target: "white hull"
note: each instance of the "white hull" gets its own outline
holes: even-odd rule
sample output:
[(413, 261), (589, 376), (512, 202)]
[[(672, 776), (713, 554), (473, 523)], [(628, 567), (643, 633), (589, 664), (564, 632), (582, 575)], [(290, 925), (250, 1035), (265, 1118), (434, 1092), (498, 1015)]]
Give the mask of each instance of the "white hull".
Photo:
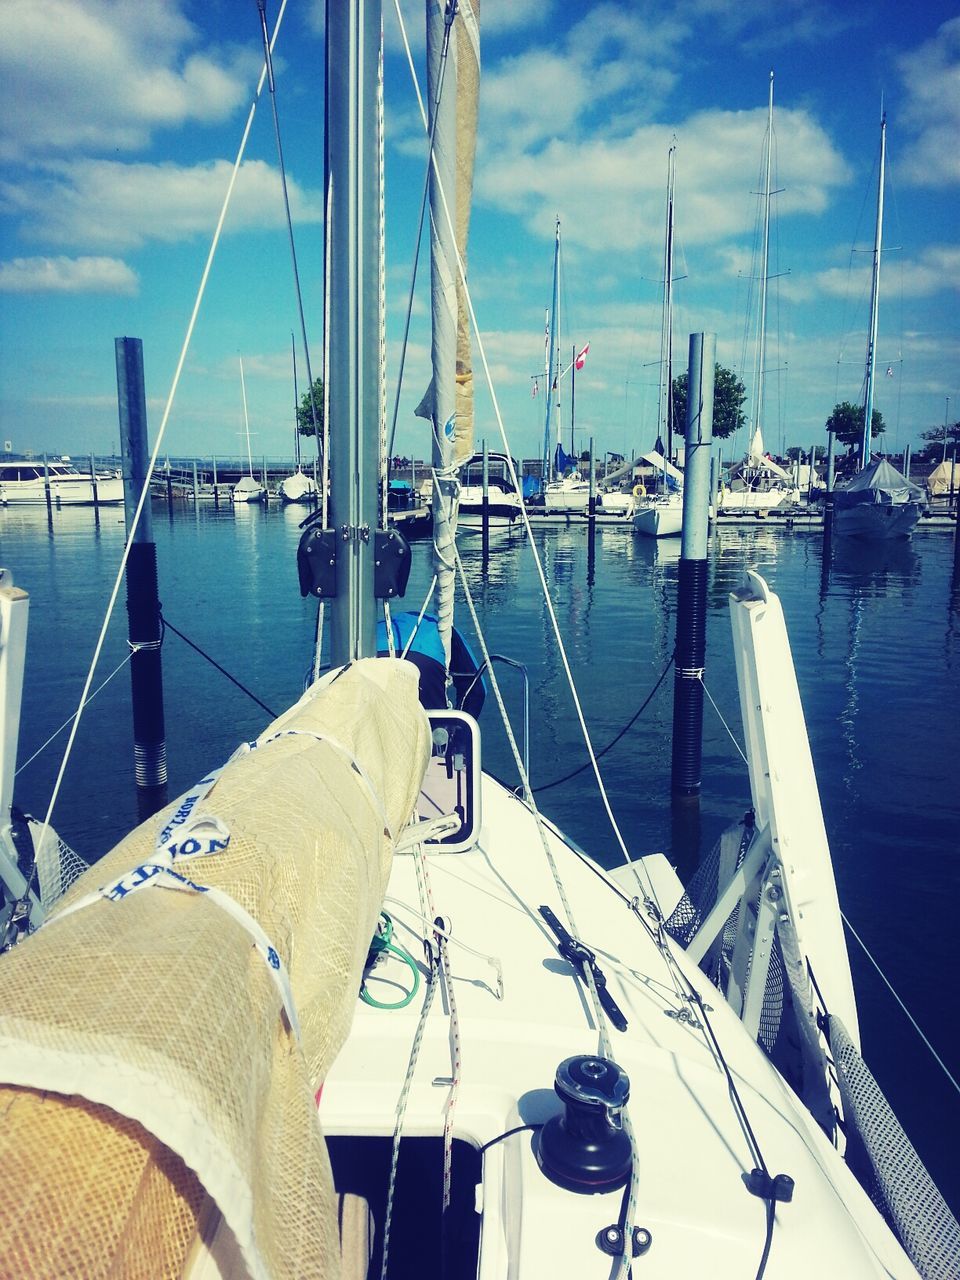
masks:
[(681, 535), (683, 510), (682, 499), (678, 496), (677, 500), (653, 501), (646, 505), (639, 507), (634, 516), (634, 532), (639, 535), (658, 538)]
[(771, 510), (783, 504), (799, 503), (800, 499), (800, 490), (796, 487), (776, 487), (767, 489), (756, 489), (732, 490), (724, 488), (718, 496), (717, 505), (719, 509), (727, 511), (744, 511)]
[(555, 485), (548, 485), (545, 491), (545, 512), (550, 513), (582, 513), (587, 511), (589, 497), (589, 484), (585, 482), (578, 482), (571, 484), (563, 481)]
[[(498, 487), (491, 486), (488, 491), (488, 509), (489, 528), (502, 530), (509, 529), (520, 520), (522, 509), (522, 500), (518, 493), (505, 491)], [(474, 485), (464, 485), (461, 490), (458, 509), (458, 528), (471, 531), (482, 530), (483, 516), (483, 493), (482, 486)]]
[(887, 540), (911, 537), (924, 508), (918, 501), (894, 505), (879, 503), (863, 503), (835, 512), (834, 530), (841, 535), (869, 540)]
[(237, 483), (232, 492), (232, 501), (237, 504), (254, 504), (262, 502), (266, 495), (265, 489), (250, 477)]
[(634, 498), (630, 493), (612, 492), (598, 495), (598, 509), (605, 514), (621, 516), (626, 519), (633, 515), (636, 507), (636, 503)]
[[(50, 501), (56, 506), (73, 505), (93, 505), (94, 499), (93, 485), (88, 477), (70, 476), (50, 480)], [(43, 479), (22, 481), (0, 481), (0, 505), (44, 505), (47, 500)], [(97, 481), (96, 503), (101, 504), (119, 504), (123, 502), (123, 482), (120, 477), (110, 476)]]

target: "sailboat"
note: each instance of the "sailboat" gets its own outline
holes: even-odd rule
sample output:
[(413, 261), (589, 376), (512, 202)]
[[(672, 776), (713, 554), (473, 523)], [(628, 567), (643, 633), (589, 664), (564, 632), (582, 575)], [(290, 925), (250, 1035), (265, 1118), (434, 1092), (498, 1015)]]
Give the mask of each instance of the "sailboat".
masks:
[(284, 478), (280, 485), (280, 496), (283, 501), (289, 503), (314, 503), (318, 496), (318, 486), (313, 477), (303, 472), (301, 454), (299, 420), (299, 400), (297, 380), (296, 348), (293, 335), (291, 332), (291, 345), (293, 369), (294, 399), (294, 418), (295, 470), (293, 474)]
[(234, 503), (241, 504), (261, 503), (266, 495), (265, 489), (256, 479), (253, 472), (248, 411), (242, 355), (239, 360), (245, 436), (248, 464), (248, 474), (241, 477), (232, 489), (232, 499)]
[(884, 112), (880, 127), (880, 152), (870, 308), (864, 387), (864, 419), (857, 472), (851, 480), (835, 487), (833, 495), (833, 507), (836, 533), (871, 540), (910, 537), (927, 505), (923, 489), (903, 476), (887, 459), (871, 460), (872, 419), (874, 403), (876, 345), (878, 332), (880, 271), (882, 249), (886, 139), (886, 116)]
[(751, 438), (746, 456), (731, 472), (729, 483), (723, 486), (717, 498), (717, 508), (726, 511), (760, 511), (800, 502), (800, 491), (787, 472), (765, 452), (762, 434), (765, 379), (767, 300), (769, 273), (770, 208), (772, 184), (774, 75), (770, 72), (769, 83), (767, 125), (764, 155), (764, 177), (762, 231), (754, 377), (754, 389)]
[[(561, 341), (560, 280), (561, 224), (557, 216), (555, 227), (552, 294), (546, 329), (544, 441), (542, 455), (542, 471), (544, 479), (544, 509), (547, 514), (584, 514), (588, 509), (591, 485), (581, 475), (571, 439), (571, 454), (566, 454), (561, 443), (561, 389), (564, 375)], [(574, 356), (569, 369), (573, 378), (578, 357)], [(555, 421), (556, 443), (552, 443)]]
[[(400, 544), (383, 529), (379, 270), (380, 4), (338, 0), (327, 7), (327, 259), (333, 528), (307, 530), (305, 585), (330, 612), (329, 671), (236, 755), (140, 827), (66, 890), (48, 878), (43, 902), (7, 836), (12, 768), (2, 790), (7, 918), (18, 940), (0, 960), (0, 1173), (4, 1267), (11, 1275), (112, 1274), (203, 1277), (400, 1276), (760, 1276), (933, 1277), (960, 1254), (960, 1232), (887, 1113), (859, 1053), (856, 1005), (829, 855), (781, 605), (755, 573), (730, 596), (753, 803), (685, 888), (664, 856), (631, 857), (610, 814), (626, 863), (609, 874), (540, 813), (514, 734), (517, 790), (482, 769), (483, 733), (470, 711), (422, 699), (432, 661), (442, 693), (455, 674), (453, 654), (376, 657), (378, 612), (402, 593)], [(443, 94), (428, 94), (433, 118), (456, 86), (476, 80), (478, 34), (472, 7), (461, 3), (449, 46), (439, 5), (430, 6), (429, 65), (456, 43)], [(899, 1164), (883, 1180), (899, 1239), (843, 1158), (843, 1146), (859, 1151), (872, 1121)], [(25, 596), (2, 579), (0, 640), (22, 669)], [(493, 660), (480, 633), (484, 678), (502, 706)], [(435, 413), (454, 390), (435, 373)], [(45, 865), (56, 851), (42, 831), (35, 846)]]
[[(676, 479), (679, 474), (672, 464), (672, 448), (674, 423), (672, 355), (673, 335), (673, 267), (676, 148), (674, 143), (668, 151), (668, 169), (664, 258), (664, 286), (661, 336), (658, 439), (653, 453), (660, 462), (657, 466), (655, 492), (639, 500), (633, 520), (634, 532), (639, 535), (657, 537), (681, 535), (683, 511), (682, 480)], [(668, 441), (665, 452), (659, 431), (666, 431)]]

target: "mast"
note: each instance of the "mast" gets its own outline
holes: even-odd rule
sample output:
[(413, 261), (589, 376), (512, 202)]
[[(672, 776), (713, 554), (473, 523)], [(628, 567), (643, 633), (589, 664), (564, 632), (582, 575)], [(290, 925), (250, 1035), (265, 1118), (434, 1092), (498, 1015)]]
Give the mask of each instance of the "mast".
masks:
[(557, 397), (557, 409), (559, 418), (559, 365), (559, 265), (560, 243), (560, 220), (557, 216), (555, 227), (555, 244), (552, 297), (549, 330), (550, 339), (547, 372), (546, 403), (543, 454), (543, 475), (545, 484), (554, 478), (553, 455), (551, 440), (551, 430), (554, 392)]
[(248, 475), (253, 478), (252, 460), (248, 412), (242, 356), (239, 357), (241, 387), (244, 421), (246, 445), (248, 460)]
[(869, 464), (870, 460), (875, 380), (876, 346), (878, 330), (880, 268), (882, 245), (885, 162), (885, 142), (886, 116), (884, 111), (881, 118), (880, 135), (880, 153), (876, 221), (873, 260), (870, 314), (866, 360), (864, 408), (864, 421), (859, 466), (861, 470)]
[[(667, 201), (664, 252), (664, 299), (662, 319), (660, 370), (660, 399), (659, 428), (666, 427), (667, 443), (666, 459), (671, 462), (673, 453), (672, 341), (673, 337), (673, 308), (672, 295), (674, 227), (675, 167), (676, 144), (672, 143), (668, 153)], [(661, 484), (665, 483), (663, 477), (665, 473), (661, 471)]]
[(295, 463), (298, 473), (301, 468), (301, 453), (299, 439), (299, 404), (295, 342), (293, 331), (291, 331), (291, 342), (293, 373), (294, 395), (294, 418), (295, 440)]
[(326, 7), (326, 71), (325, 208), (325, 270), (329, 321), (326, 377), (330, 430), (331, 521), (338, 531), (337, 570), (330, 629), (332, 665), (337, 666), (376, 653), (376, 603), (374, 593), (374, 534), (379, 525), (380, 468), (384, 407), (381, 367), (382, 301), (380, 60), (382, 9), (381, 0), (328, 0)]
[(459, 485), (455, 446), (457, 407), (456, 400), (458, 300), (457, 293), (457, 250), (455, 230), (457, 222), (457, 41), (450, 36), (456, 6), (432, 4), (427, 6), (427, 52), (431, 150), (429, 187), (430, 213), (432, 334), (432, 377), (429, 413), (432, 429), (434, 567), (437, 575), (438, 633), (444, 650), (445, 668), (449, 672), (453, 616), (455, 569), (453, 549), (456, 530)]
[(755, 375), (755, 391), (753, 411), (753, 428), (750, 443), (761, 429), (763, 411), (765, 359), (768, 270), (773, 127), (774, 74), (771, 70), (769, 78), (768, 113), (766, 140), (763, 203), (763, 227), (760, 284), (760, 298)]

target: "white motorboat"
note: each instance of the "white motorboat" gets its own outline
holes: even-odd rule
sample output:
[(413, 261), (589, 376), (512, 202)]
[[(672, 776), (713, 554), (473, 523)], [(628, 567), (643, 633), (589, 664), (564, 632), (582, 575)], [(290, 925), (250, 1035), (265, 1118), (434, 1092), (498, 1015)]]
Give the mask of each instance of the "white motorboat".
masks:
[(544, 505), (546, 513), (584, 514), (588, 509), (590, 493), (589, 481), (583, 479), (576, 470), (558, 480), (548, 483), (544, 490)]
[[(490, 452), (488, 458), (488, 529), (493, 530), (506, 530), (515, 526), (522, 515), (522, 498), (512, 478), (510, 462), (506, 455)], [(475, 531), (483, 529), (483, 454), (474, 454), (462, 467), (457, 520), (458, 528)], [(513, 462), (513, 474), (517, 474), (517, 466)]]
[(82, 473), (70, 462), (63, 460), (42, 463), (32, 459), (0, 461), (0, 505), (37, 505), (46, 503), (48, 487), (50, 501), (55, 506), (72, 505), (115, 504), (123, 502), (123, 480), (119, 473), (114, 471), (96, 473), (95, 485), (90, 473)]
[[(486, 680), (501, 710), (520, 784), (515, 791), (483, 771), (481, 729), (469, 711), (420, 702), (430, 661), (442, 692), (456, 678), (438, 604), (434, 656), (376, 657), (379, 604), (396, 596), (396, 581), (376, 581), (389, 543), (375, 462), (381, 451), (381, 341), (354, 342), (371, 315), (383, 337), (379, 270), (380, 4), (337, 0), (326, 9), (329, 374), (334, 530), (307, 529), (301, 547), (305, 589), (331, 610), (329, 672), (227, 762), (138, 828), (63, 894), (44, 831), (35, 836), (40, 872), (22, 862), (9, 819), (16, 734), (2, 734), (3, 941), (15, 943), (0, 960), (0, 1173), (4, 1269), (11, 1275), (104, 1274), (242, 1277), (367, 1276), (543, 1277), (895, 1278), (945, 1276), (960, 1254), (960, 1230), (888, 1111), (860, 1056), (857, 1010), (830, 857), (780, 601), (751, 573), (729, 601), (752, 801), (685, 888), (662, 855), (633, 856), (608, 808), (623, 867), (608, 873), (540, 813), (485, 639), (469, 689)], [(0, 577), (2, 706), (18, 703), (27, 612), (25, 594)], [(468, 4), (454, 18), (459, 57), (442, 84), (476, 83), (478, 29)], [(428, 38), (431, 113), (445, 106), (438, 83), (445, 13), (431, 5)], [(844, 1147), (875, 1163), (894, 1231), (844, 1159)], [(552, 628), (577, 709), (581, 706), (559, 627)], [(448, 555), (467, 601), (470, 583), (452, 543)], [(416, 639), (427, 604), (400, 633)], [(533, 535), (529, 551), (546, 586)]]

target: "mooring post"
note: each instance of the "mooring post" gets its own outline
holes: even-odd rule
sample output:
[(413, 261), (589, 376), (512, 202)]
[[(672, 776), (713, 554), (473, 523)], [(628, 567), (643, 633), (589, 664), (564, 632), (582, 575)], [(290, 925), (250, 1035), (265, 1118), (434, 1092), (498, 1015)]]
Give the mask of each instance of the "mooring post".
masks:
[(48, 515), (52, 515), (52, 502), (48, 463), (48, 456), (44, 452), (43, 457), (44, 483), (45, 497)]
[(671, 790), (675, 799), (693, 799), (699, 796), (701, 781), (703, 697), (702, 677), (705, 661), (708, 527), (716, 335), (700, 333), (690, 335), (687, 418), (686, 424), (681, 555), (679, 564)]
[(482, 492), (481, 515), (482, 541), (482, 551), (483, 567), (485, 573), (489, 552), (489, 459), (487, 443), (484, 439), (482, 450)]
[(158, 592), (156, 549), (153, 539), (149, 491), (145, 496), (135, 528), (134, 521), (145, 483), (149, 462), (142, 340), (128, 337), (115, 339), (121, 448), (123, 461), (124, 507), (128, 535), (133, 531), (126, 572), (129, 641), (133, 651), (130, 663), (133, 711), (135, 777), (141, 821), (159, 809), (166, 801), (167, 773), (161, 655), (162, 630)]
[(825, 542), (825, 555), (829, 550), (828, 544), (832, 530), (834, 478), (834, 459), (835, 437), (833, 432), (828, 432), (827, 458), (826, 465), (826, 488), (824, 500), (823, 527)]
[(91, 452), (90, 459), (90, 470), (92, 499), (95, 509), (98, 505), (98, 486), (94, 455)]
[(267, 475), (266, 457), (263, 455), (262, 462), (262, 468), (261, 475), (262, 485), (264, 492), (264, 503), (268, 505), (269, 499), (269, 493)]

